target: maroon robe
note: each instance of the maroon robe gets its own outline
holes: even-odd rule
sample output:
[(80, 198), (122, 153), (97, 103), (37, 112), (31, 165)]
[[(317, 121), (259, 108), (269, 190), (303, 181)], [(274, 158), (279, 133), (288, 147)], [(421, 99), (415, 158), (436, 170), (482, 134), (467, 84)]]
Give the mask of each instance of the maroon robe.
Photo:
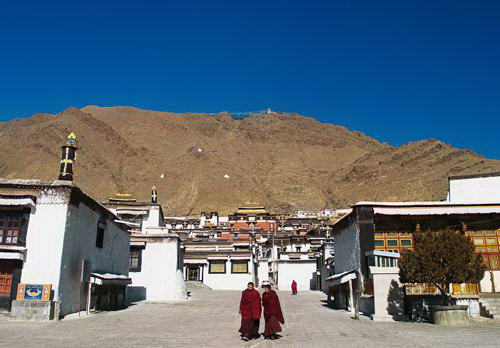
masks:
[(284, 318), (281, 309), (280, 303), (277, 294), (274, 290), (270, 290), (262, 295), (262, 303), (264, 308), (265, 330), (264, 335), (267, 337), (282, 331), (280, 324), (284, 324)]
[(241, 326), (239, 332), (241, 332), (244, 337), (251, 338), (258, 336), (259, 330), (260, 320), (262, 308), (261, 307), (261, 298), (260, 293), (256, 290), (251, 290), (247, 289), (242, 292), (239, 311), (240, 310), (242, 318), (241, 321)]
[(294, 281), (293, 281), (291, 286), (292, 290), (292, 294), (297, 294), (297, 283)]

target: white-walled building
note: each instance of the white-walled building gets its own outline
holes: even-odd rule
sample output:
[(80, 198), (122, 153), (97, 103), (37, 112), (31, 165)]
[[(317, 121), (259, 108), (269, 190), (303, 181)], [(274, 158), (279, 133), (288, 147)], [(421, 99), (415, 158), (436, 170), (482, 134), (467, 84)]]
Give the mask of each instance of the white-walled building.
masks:
[[(166, 301), (187, 299), (187, 294), (182, 274), (183, 260), (183, 246), (178, 235), (170, 231), (171, 225), (165, 224), (172, 218), (165, 218), (161, 207), (157, 200), (158, 196), (156, 188), (152, 187), (151, 202), (137, 202), (130, 194), (118, 194), (114, 197), (109, 198), (104, 204), (114, 211), (131, 230), (132, 234), (130, 245), (129, 273), (133, 283), (129, 288), (128, 296), (130, 301)], [(181, 221), (189, 221), (189, 219), (175, 219)]]
[(160, 301), (179, 300), (186, 299), (187, 295), (184, 282), (182, 275), (183, 257), (183, 249), (179, 238), (176, 234), (170, 233), (164, 228), (158, 227), (148, 229), (147, 233), (138, 235), (133, 235), (130, 247), (130, 276), (134, 284), (129, 287), (129, 299), (132, 301), (139, 301), (143, 300), (152, 301)]
[[(59, 180), (51, 181), (10, 179), (0, 179), (0, 305), (9, 308), (13, 300), (19, 295), (13, 306), (12, 318), (42, 320), (61, 317), (81, 310), (94, 308), (101, 309), (124, 306), (126, 302), (126, 285), (130, 283), (128, 276), (128, 267), (130, 234), (114, 213), (99, 203), (73, 184), (73, 167), (76, 156), (76, 136), (71, 132), (62, 148), (62, 157), (60, 163)], [(48, 308), (56, 314), (38, 316), (40, 307)], [(36, 306), (26, 305), (26, 300), (39, 302)], [(46, 297), (41, 297), (43, 287)], [(33, 291), (27, 289), (38, 289)]]
[(297, 283), (298, 291), (316, 289), (315, 283), (316, 277), (317, 264), (315, 256), (315, 251), (312, 247), (310, 236), (296, 236), (290, 235), (285, 236), (273, 237), (266, 241), (263, 252), (263, 256), (267, 257), (269, 269), (269, 280), (277, 286), (281, 290), (291, 290), (291, 285), (294, 279)]
[(184, 274), (187, 281), (199, 282), (214, 290), (240, 290), (245, 289), (248, 282), (253, 282), (258, 285), (259, 281), (257, 274), (257, 262), (254, 256), (253, 245), (250, 240), (243, 240), (235, 241), (228, 239), (218, 238), (205, 238), (201, 239), (195, 238), (185, 242)]
[[(94, 200), (69, 181), (12, 180), (0, 179), (0, 270), (4, 279), (10, 278), (10, 286), (2, 288), (0, 294), (5, 302), (14, 299), (19, 283), (52, 285), (53, 299), (60, 307), (60, 317), (86, 308), (88, 292), (88, 283), (94, 283), (90, 307), (94, 305), (108, 307), (106, 292), (96, 295), (108, 284), (119, 282), (118, 286), (109, 287), (106, 291), (112, 291), (111, 305), (121, 305), (125, 298), (125, 285), (131, 282), (128, 278), (128, 267), (130, 235), (124, 226), (116, 222), (117, 218), (113, 213)], [(103, 275), (107, 275), (108, 280), (95, 280)]]
[(495, 173), (479, 174), (456, 176), (452, 176), (448, 178), (449, 186), (449, 193), (448, 191), (447, 201), (457, 203), (500, 203), (500, 172)]

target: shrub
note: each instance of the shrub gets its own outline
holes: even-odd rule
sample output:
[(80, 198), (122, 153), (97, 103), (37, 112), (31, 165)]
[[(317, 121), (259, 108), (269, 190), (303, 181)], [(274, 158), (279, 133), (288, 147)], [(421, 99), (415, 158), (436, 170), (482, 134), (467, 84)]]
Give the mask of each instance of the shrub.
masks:
[(405, 283), (432, 283), (438, 288), (442, 296), (444, 304), (450, 304), (451, 297), (448, 291), (449, 283), (467, 283), (465, 282), (477, 283), (483, 278), (486, 267), (481, 256), (474, 251), (474, 246), (469, 238), (461, 233), (447, 229), (438, 231), (414, 232), (414, 251), (404, 251), (401, 256), (399, 263), (400, 272), (399, 273), (401, 282)]

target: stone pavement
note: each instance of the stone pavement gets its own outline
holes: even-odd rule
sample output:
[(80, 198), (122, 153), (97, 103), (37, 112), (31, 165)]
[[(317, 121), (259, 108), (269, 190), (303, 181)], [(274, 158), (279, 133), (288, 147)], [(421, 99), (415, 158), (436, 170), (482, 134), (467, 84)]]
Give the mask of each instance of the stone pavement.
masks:
[[(269, 341), (262, 338), (246, 343), (240, 340), (237, 332), (239, 325), (238, 305), (240, 293), (233, 291), (215, 291), (196, 289), (191, 300), (179, 303), (141, 303), (120, 311), (102, 313), (79, 319), (66, 319), (59, 322), (40, 323), (0, 321), (0, 347), (153, 347), (295, 347), (428, 347), (432, 346), (449, 347), (489, 346), (494, 347), (500, 346), (500, 322), (496, 321), (474, 322), (472, 326), (464, 328), (447, 328), (428, 324), (406, 323), (375, 323), (366, 318), (358, 321), (351, 319), (346, 311), (335, 311), (324, 306), (324, 296), (316, 292), (301, 292), (296, 297), (287, 292), (280, 292), (286, 323), (282, 339), (275, 341)], [(260, 326), (263, 332), (263, 321)]]

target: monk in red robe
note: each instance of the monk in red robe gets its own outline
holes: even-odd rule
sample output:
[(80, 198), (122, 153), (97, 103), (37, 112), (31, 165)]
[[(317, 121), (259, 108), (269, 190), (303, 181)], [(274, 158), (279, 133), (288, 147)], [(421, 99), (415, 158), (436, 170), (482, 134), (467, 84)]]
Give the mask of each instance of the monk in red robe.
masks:
[(262, 308), (261, 307), (261, 297), (258, 291), (254, 289), (254, 284), (250, 281), (247, 286), (247, 289), (243, 291), (240, 303), (239, 312), (242, 318), (241, 321), (241, 326), (239, 331), (242, 335), (242, 339), (246, 341), (259, 337), (259, 328)]
[(280, 304), (279, 299), (276, 292), (272, 290), (270, 285), (264, 285), (265, 292), (262, 296), (262, 302), (264, 309), (265, 328), (264, 335), (267, 338), (274, 340), (278, 338), (277, 333), (282, 331), (280, 324), (284, 324), (284, 318), (282, 313)]
[(297, 284), (295, 280), (293, 280), (292, 283), (291, 287), (292, 291), (292, 295), (296, 295), (297, 293)]

